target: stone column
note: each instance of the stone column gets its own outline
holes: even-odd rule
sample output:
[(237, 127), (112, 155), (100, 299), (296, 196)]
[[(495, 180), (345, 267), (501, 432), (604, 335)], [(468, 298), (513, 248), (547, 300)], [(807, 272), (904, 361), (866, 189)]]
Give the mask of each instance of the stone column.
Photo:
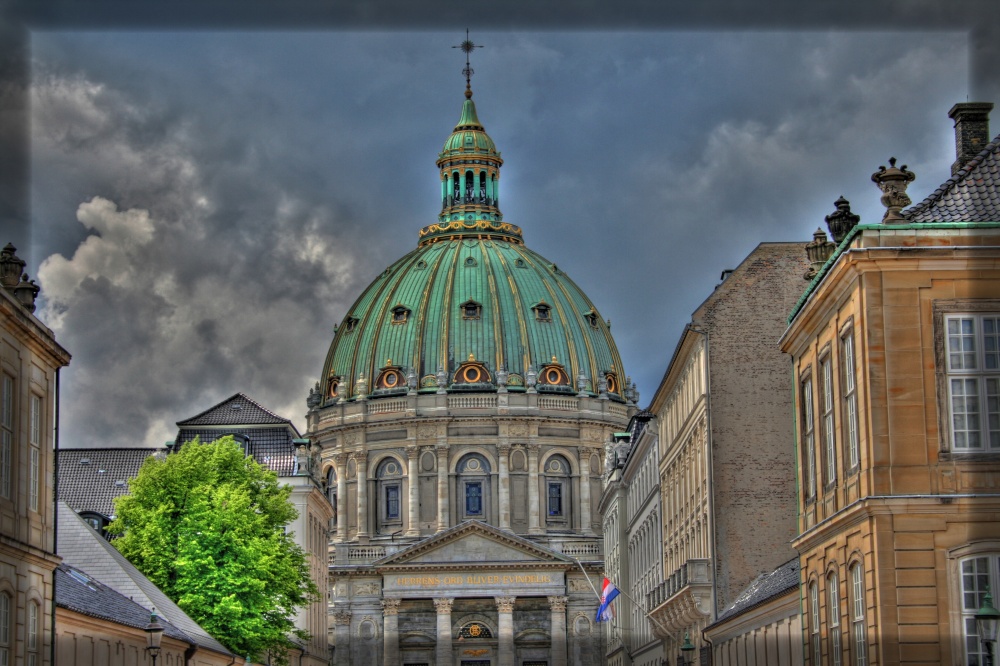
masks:
[(497, 666), (515, 666), (513, 611), (516, 597), (495, 597), (498, 613), (498, 655)]
[(340, 453), (335, 456), (335, 460), (337, 477), (337, 542), (346, 542), (348, 538), (347, 491), (347, 468), (348, 454), (344, 453)]
[(350, 626), (352, 614), (350, 611), (342, 610), (334, 613), (333, 615), (335, 626), (335, 662), (336, 666), (351, 666), (349, 639), (350, 633)]
[(591, 511), (590, 450), (581, 446), (578, 450), (580, 475), (579, 479), (580, 487), (580, 498), (581, 508), (580, 512), (581, 528), (582, 533), (588, 535), (593, 535), (592, 524)]
[(407, 446), (408, 466), (409, 501), (408, 512), (408, 528), (404, 536), (412, 537), (419, 536), (420, 532), (419, 525), (419, 491), (418, 464), (419, 450), (417, 446)]
[(451, 666), (453, 662), (453, 654), (451, 628), (451, 610), (454, 598), (434, 598), (433, 602), (437, 613), (437, 638), (435, 663), (439, 666)]
[(498, 490), (499, 508), (499, 528), (505, 530), (510, 530), (510, 494), (509, 463), (509, 456), (511, 448), (508, 442), (502, 441), (497, 444), (498, 456), (498, 478), (499, 486)]
[(549, 596), (548, 601), (550, 605), (551, 617), (550, 625), (551, 645), (551, 666), (567, 666), (567, 644), (566, 621), (566, 609), (568, 601), (568, 596)]
[(357, 471), (357, 536), (359, 540), (366, 539), (370, 536), (368, 528), (367, 483), (368, 485), (367, 472), (367, 452), (354, 452)]
[(394, 598), (386, 598), (382, 600), (383, 620), (383, 666), (400, 666), (400, 656), (398, 634), (398, 610), (402, 599)]
[(540, 521), (540, 513), (541, 511), (539, 493), (538, 456), (540, 445), (534, 442), (530, 442), (527, 446), (528, 454), (528, 501), (529, 533), (536, 534), (541, 534), (543, 531)]
[(448, 447), (446, 443), (444, 444), (438, 443), (436, 450), (437, 454), (438, 476), (438, 531), (443, 531), (449, 527), (449, 513), (448, 462)]

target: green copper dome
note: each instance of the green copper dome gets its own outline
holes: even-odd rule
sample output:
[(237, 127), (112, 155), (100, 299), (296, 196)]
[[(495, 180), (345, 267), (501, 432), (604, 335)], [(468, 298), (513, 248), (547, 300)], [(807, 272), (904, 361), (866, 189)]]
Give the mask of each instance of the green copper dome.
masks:
[(622, 365), (607, 323), (578, 286), (552, 263), (524, 246), (519, 227), (503, 222), (499, 207), (500, 154), (479, 120), (469, 92), (459, 122), (437, 159), (442, 185), (442, 209), (437, 222), (420, 230), (418, 247), (386, 269), (359, 297), (338, 327), (323, 367), (323, 390), (325, 402), (403, 394), (409, 392), (524, 390), (572, 394), (606, 394), (612, 399), (624, 399), (626, 386)]

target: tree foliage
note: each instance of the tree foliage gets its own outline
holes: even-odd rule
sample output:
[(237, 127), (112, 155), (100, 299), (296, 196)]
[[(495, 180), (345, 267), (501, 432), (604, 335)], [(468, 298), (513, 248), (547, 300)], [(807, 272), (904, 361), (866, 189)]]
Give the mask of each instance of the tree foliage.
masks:
[(258, 657), (268, 653), (280, 658), (290, 644), (289, 635), (307, 640), (308, 636), (294, 627), (294, 613), (314, 599), (318, 592), (310, 577), (306, 556), (284, 528), (298, 513), (289, 500), (291, 489), (278, 483), (277, 476), (246, 455), (230, 435), (210, 443), (191, 441), (164, 459), (148, 458), (129, 485), (130, 493), (115, 499), (117, 517), (108, 530), (120, 537), (112, 541), (119, 551), (202, 627), (236, 654)]

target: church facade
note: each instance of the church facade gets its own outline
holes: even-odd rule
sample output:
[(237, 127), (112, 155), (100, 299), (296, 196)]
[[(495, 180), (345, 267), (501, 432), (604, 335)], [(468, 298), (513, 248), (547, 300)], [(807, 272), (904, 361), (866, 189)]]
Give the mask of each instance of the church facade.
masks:
[(603, 554), (599, 511), (605, 443), (628, 423), (638, 397), (623, 369), (609, 326), (592, 302), (556, 265), (525, 247), (521, 229), (503, 220), (499, 205), (501, 155), (479, 120), (469, 85), (460, 118), (438, 157), (442, 207), (438, 221), (419, 230), (418, 247), (385, 270), (359, 297), (336, 330), (320, 379), (310, 396), (306, 435), (321, 452), (321, 470), (335, 515), (331, 528), (330, 624), (335, 663), (507, 665), (601, 663), (604, 640), (594, 620)]

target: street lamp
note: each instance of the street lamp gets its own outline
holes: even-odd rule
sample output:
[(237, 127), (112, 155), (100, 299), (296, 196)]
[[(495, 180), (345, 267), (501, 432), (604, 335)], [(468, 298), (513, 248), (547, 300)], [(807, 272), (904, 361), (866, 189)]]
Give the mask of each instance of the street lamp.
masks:
[(978, 610), (975, 616), (977, 630), (981, 641), (985, 644), (987, 655), (987, 659), (986, 666), (993, 666), (993, 644), (997, 641), (998, 624), (1000, 624), (1000, 612), (993, 605), (992, 597), (987, 588), (982, 607)]
[(161, 647), (161, 641), (165, 628), (159, 621), (155, 608), (151, 612), (150, 622), (145, 628), (148, 638), (148, 645), (146, 649), (150, 655), (152, 660), (152, 665), (155, 666)]
[(685, 666), (693, 664), (692, 653), (696, 648), (690, 641), (689, 633), (686, 632), (684, 638), (684, 642), (680, 647), (681, 654), (680, 657), (680, 663), (685, 665)]

